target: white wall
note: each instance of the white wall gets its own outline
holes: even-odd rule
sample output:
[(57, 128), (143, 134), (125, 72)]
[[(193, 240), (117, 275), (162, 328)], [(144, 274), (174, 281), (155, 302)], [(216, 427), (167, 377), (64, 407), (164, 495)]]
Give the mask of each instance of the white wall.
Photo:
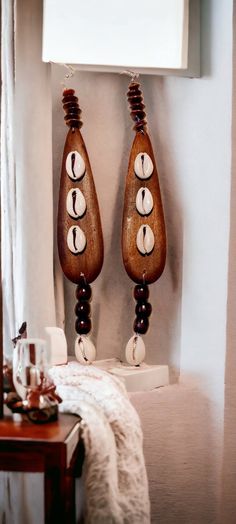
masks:
[[(205, 2), (206, 7), (203, 12), (202, 67), (202, 80), (193, 80), (189, 90), (184, 82), (180, 81), (176, 90), (176, 95), (182, 93), (185, 99), (185, 107), (182, 114), (181, 134), (178, 145), (185, 160), (181, 191), (183, 198), (184, 234), (182, 313), (181, 372), (196, 373), (203, 378), (222, 378), (224, 372), (226, 341), (226, 317), (229, 233), (231, 166), (231, 122), (232, 100), (232, 2)], [(178, 110), (171, 112), (180, 116)]]

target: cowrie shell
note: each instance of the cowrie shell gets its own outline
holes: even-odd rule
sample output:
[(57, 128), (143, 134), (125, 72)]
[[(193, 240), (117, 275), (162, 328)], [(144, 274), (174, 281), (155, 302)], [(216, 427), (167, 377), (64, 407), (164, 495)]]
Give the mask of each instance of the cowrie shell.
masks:
[(140, 335), (133, 335), (129, 340), (126, 346), (125, 353), (126, 360), (128, 364), (133, 365), (138, 365), (144, 360), (145, 356), (145, 345)]
[(75, 341), (75, 354), (76, 358), (80, 363), (81, 364), (86, 365), (90, 364), (95, 360), (96, 356), (96, 350), (94, 345), (88, 337), (79, 334)]
[(147, 215), (152, 211), (153, 207), (153, 198), (151, 193), (149, 189), (144, 187), (141, 187), (138, 192), (136, 198), (136, 207), (138, 212), (142, 215)]
[(85, 248), (86, 244), (86, 238), (84, 233), (80, 227), (76, 225), (77, 226), (71, 226), (68, 232), (67, 237), (67, 244), (69, 249), (73, 254), (77, 254), (83, 252)]
[(143, 152), (141, 152), (135, 157), (134, 168), (135, 173), (139, 179), (148, 179), (152, 175), (154, 167), (153, 168), (153, 163), (150, 157), (147, 153)]
[(141, 254), (146, 255), (150, 254), (154, 248), (155, 240), (153, 232), (150, 226), (145, 224), (139, 228), (137, 235), (136, 242), (137, 247)]
[(75, 181), (80, 179), (85, 173), (86, 168), (84, 160), (78, 151), (72, 151), (67, 155), (66, 162), (66, 169), (67, 173), (71, 179)]
[(79, 188), (72, 188), (68, 193), (67, 195), (66, 206), (68, 214), (73, 218), (78, 219), (76, 218), (82, 217), (86, 210), (86, 202), (83, 194)]

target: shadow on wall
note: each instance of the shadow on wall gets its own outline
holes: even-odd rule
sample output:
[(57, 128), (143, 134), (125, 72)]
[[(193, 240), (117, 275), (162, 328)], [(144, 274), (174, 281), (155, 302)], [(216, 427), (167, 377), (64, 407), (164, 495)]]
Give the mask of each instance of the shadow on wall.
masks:
[(119, 158), (117, 155), (117, 165), (116, 174), (117, 180), (115, 185), (114, 204), (112, 214), (112, 218), (110, 240), (107, 247), (106, 257), (104, 261), (104, 276), (101, 289), (103, 296), (109, 297), (110, 304), (117, 304), (117, 310), (115, 310), (116, 324), (108, 323), (106, 327), (108, 338), (114, 343), (111, 343), (115, 351), (112, 355), (106, 356), (115, 356), (124, 360), (125, 346), (131, 335), (134, 315), (134, 301), (132, 300), (134, 284), (127, 275), (123, 265), (121, 245), (121, 240), (123, 209), (125, 182), (128, 166), (129, 153), (132, 145), (132, 137), (131, 124), (127, 107), (126, 93), (129, 80), (126, 76), (122, 77), (117, 75), (114, 78), (114, 88), (117, 85), (115, 102), (120, 113), (120, 124), (122, 128), (121, 138), (119, 146)]
[(183, 256), (183, 225), (181, 197), (179, 193), (178, 176), (176, 163), (172, 138), (172, 132), (170, 108), (167, 95), (165, 78), (159, 77), (154, 78), (146, 77), (145, 82), (145, 89), (147, 104), (147, 110), (150, 133), (156, 158), (165, 217), (167, 236), (167, 256), (166, 267), (162, 277), (155, 285), (154, 291), (155, 295), (154, 300), (157, 312), (155, 330), (158, 343), (158, 352), (161, 358), (160, 363), (169, 363), (173, 378), (179, 374), (180, 351), (181, 321), (182, 272)]

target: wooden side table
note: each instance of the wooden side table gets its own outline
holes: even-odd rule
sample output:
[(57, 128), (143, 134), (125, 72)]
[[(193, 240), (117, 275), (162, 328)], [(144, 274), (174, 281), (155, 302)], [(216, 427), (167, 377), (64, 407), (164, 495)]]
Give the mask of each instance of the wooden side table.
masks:
[(84, 453), (83, 443), (79, 438), (80, 418), (74, 415), (66, 414), (60, 414), (58, 421), (41, 425), (33, 424), (27, 419), (17, 422), (10, 416), (0, 420), (0, 471), (23, 472), (44, 472), (44, 480), (45, 524), (57, 523), (70, 524), (75, 523), (75, 477), (80, 476)]

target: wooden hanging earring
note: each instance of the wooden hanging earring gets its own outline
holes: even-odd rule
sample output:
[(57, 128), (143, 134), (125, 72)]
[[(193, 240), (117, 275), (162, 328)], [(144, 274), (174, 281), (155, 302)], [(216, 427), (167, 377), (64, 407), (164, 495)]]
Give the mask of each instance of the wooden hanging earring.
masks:
[(75, 329), (78, 335), (75, 342), (75, 356), (81, 364), (88, 364), (95, 360), (96, 350), (88, 335), (91, 330), (90, 305), (91, 293), (91, 284), (97, 277), (101, 270), (103, 262), (103, 240), (100, 216), (96, 192), (91, 167), (83, 138), (80, 132), (82, 122), (80, 118), (81, 110), (73, 89), (65, 89), (63, 93), (63, 108), (66, 114), (64, 118), (66, 124), (69, 128), (64, 148), (61, 174), (58, 213), (58, 247), (60, 262), (64, 273), (67, 278), (77, 285), (76, 292), (77, 303), (75, 307), (76, 322)]
[(125, 355), (128, 363), (132, 365), (138, 365), (145, 359), (145, 346), (141, 336), (147, 332), (149, 325), (149, 318), (153, 306), (148, 302), (149, 292), (148, 285), (156, 281), (161, 275), (164, 269), (166, 257), (166, 238), (164, 217), (157, 170), (151, 142), (146, 129), (147, 124), (142, 92), (136, 78), (132, 78), (127, 95), (131, 110), (131, 116), (135, 123), (134, 127), (135, 135), (131, 150), (126, 181), (123, 216), (122, 235), (122, 249), (123, 261), (127, 274), (136, 284), (134, 291), (134, 297), (137, 302), (135, 310), (136, 316), (133, 327), (134, 334), (127, 343)]

